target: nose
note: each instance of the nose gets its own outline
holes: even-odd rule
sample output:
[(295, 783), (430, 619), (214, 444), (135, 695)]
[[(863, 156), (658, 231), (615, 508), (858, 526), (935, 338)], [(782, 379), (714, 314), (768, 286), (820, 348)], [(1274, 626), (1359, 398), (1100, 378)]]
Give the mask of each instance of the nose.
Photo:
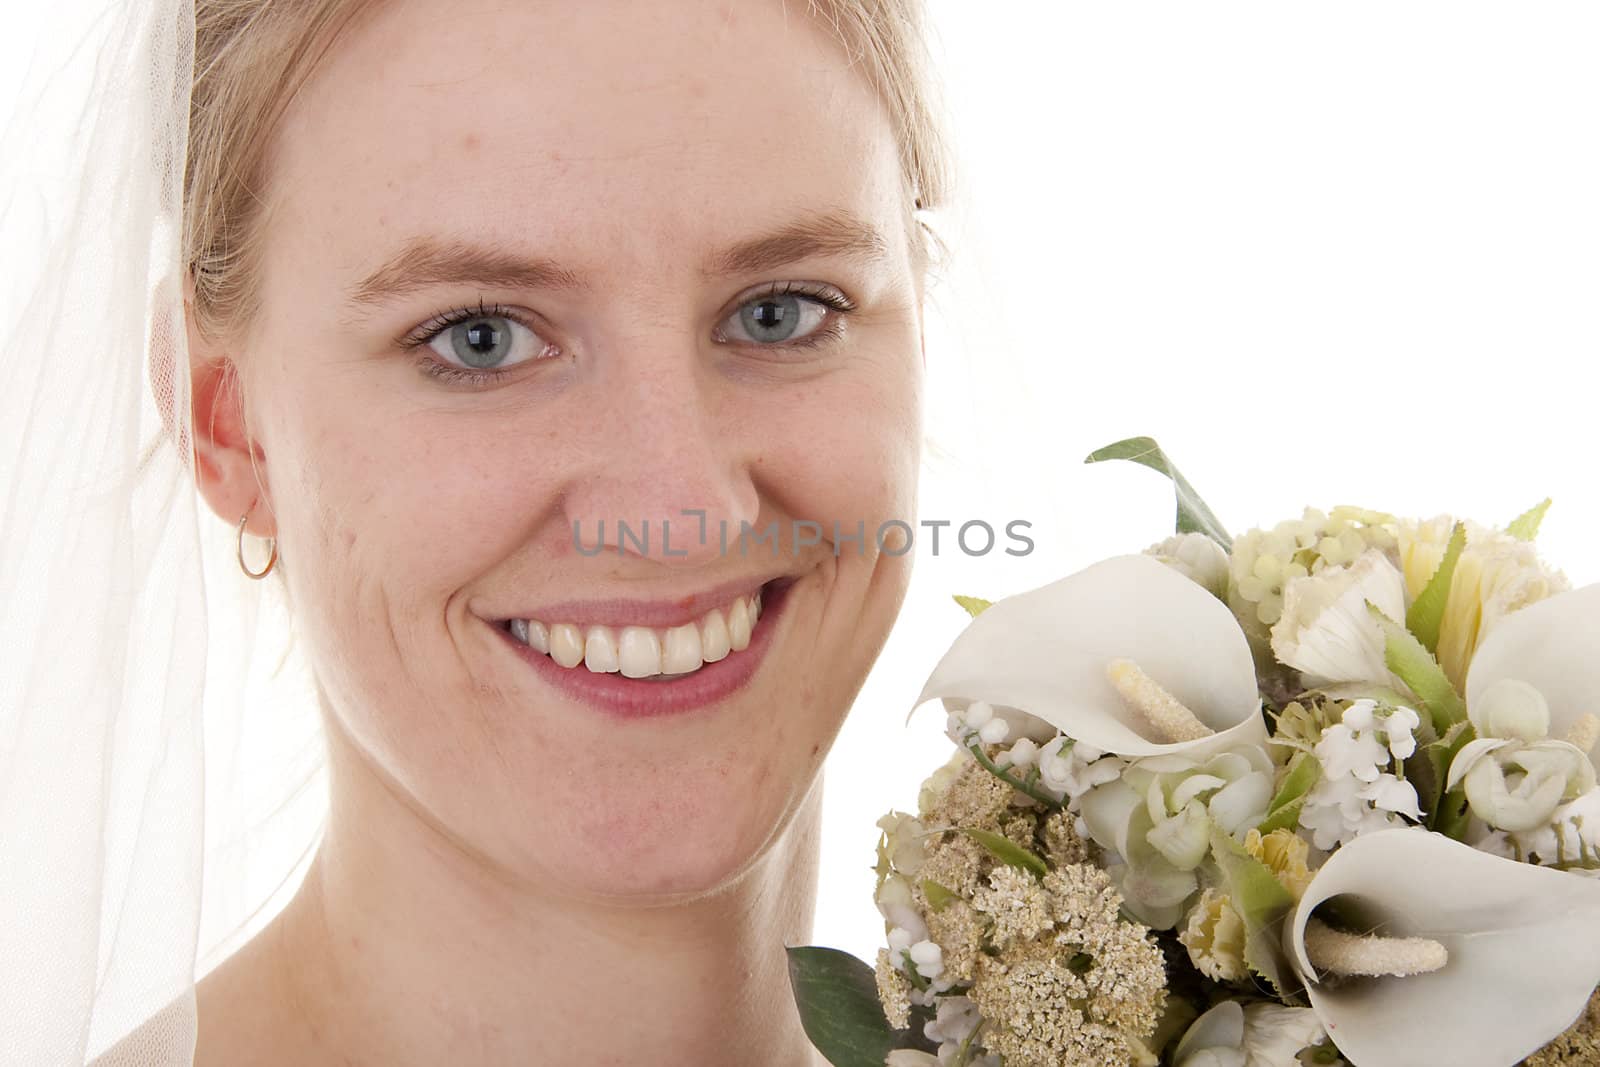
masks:
[(703, 565), (735, 551), (741, 528), (754, 528), (760, 508), (759, 494), (751, 473), (751, 443), (738, 430), (741, 423), (726, 384), (689, 352), (670, 358), (612, 358), (585, 386), (584, 407), (595, 415), (583, 432), (584, 447), (561, 496), (575, 551), (583, 555), (632, 556), (675, 565)]

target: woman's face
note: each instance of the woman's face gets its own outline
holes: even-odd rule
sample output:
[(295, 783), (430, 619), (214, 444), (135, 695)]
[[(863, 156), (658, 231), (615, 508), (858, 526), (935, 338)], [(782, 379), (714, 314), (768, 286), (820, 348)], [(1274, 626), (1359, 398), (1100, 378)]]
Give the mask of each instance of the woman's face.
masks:
[[(702, 892), (726, 883), (762, 852), (799, 806), (903, 599), (911, 556), (880, 551), (874, 534), (887, 519), (914, 522), (921, 378), (919, 289), (892, 126), (864, 77), (803, 5), (728, 1), (545, 3), (390, 3), (340, 41), (293, 104), (273, 144), (259, 317), (240, 352), (245, 410), (261, 455), (262, 507), (281, 548), (297, 618), (340, 739), (418, 814), (476, 856), (565, 893), (632, 896)], [(745, 648), (737, 604), (758, 592), (765, 601)]]

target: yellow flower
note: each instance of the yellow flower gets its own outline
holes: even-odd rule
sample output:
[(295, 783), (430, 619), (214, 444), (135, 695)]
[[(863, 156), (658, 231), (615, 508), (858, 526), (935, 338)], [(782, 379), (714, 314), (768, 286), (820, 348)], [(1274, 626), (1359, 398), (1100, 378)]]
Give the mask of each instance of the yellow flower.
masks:
[[(1450, 681), (1461, 690), (1472, 658), (1485, 636), (1507, 615), (1570, 587), (1564, 575), (1543, 565), (1533, 545), (1505, 533), (1468, 522), (1466, 546), (1457, 564), (1440, 629), (1438, 659)], [(1409, 601), (1419, 596), (1441, 563), (1455, 522), (1446, 516), (1423, 522), (1407, 521), (1401, 525), (1397, 543)]]
[(1244, 846), (1249, 854), (1264, 864), (1298, 903), (1314, 876), (1308, 867), (1309, 845), (1305, 840), (1291, 830), (1279, 828), (1264, 836), (1257, 830), (1252, 829), (1245, 835)]

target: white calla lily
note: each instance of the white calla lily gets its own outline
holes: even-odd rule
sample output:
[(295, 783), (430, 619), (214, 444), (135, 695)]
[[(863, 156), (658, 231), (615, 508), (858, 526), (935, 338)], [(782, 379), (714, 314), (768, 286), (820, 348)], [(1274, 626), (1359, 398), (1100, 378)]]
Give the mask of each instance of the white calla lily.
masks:
[[(1267, 737), (1249, 644), (1230, 610), (1202, 587), (1150, 556), (1115, 557), (1041, 588), (997, 601), (975, 617), (934, 668), (912, 710), (937, 697), (953, 712), (976, 700), (1032, 714), (1075, 740), (1118, 756), (1139, 757), (1178, 753), (1200, 757), (1246, 744), (1264, 744)], [(1211, 733), (1185, 741), (1169, 742), (1120, 694), (1107, 672), (1117, 661), (1128, 661), (1190, 712)]]
[[(1559, 741), (1568, 739), (1590, 714), (1600, 716), (1600, 591), (1600, 583), (1555, 595), (1504, 617), (1481, 643), (1472, 659), (1466, 685), (1466, 701), (1471, 711), (1499, 681), (1513, 680), (1532, 686), (1544, 699), (1549, 715), (1549, 738)], [(1590, 760), (1600, 767), (1600, 745), (1589, 750)]]
[[(1306, 983), (1312, 1007), (1347, 1059), (1364, 1067), (1404, 1067), (1436, 1063), (1462, 1067), (1508, 1067), (1555, 1038), (1577, 1019), (1600, 980), (1600, 881), (1499, 858), (1420, 828), (1380, 831), (1359, 837), (1334, 853), (1318, 872), (1286, 924), (1283, 937), (1292, 965)], [(1313, 910), (1336, 897), (1347, 920), (1385, 937), (1413, 939), (1395, 944), (1396, 956), (1415, 957), (1418, 944), (1443, 950), (1442, 966), (1403, 977), (1331, 978), (1319, 974), (1306, 943)], [(1378, 940), (1365, 955), (1361, 970), (1383, 970), (1370, 964), (1384, 946)]]

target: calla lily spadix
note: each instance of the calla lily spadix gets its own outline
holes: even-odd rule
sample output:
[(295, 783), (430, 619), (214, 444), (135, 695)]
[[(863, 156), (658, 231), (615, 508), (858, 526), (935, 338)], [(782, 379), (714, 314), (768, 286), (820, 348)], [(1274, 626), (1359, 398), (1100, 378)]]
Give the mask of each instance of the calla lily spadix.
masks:
[[(1600, 715), (1600, 583), (1558, 594), (1513, 613), (1500, 622), (1478, 648), (1472, 660), (1466, 684), (1466, 701), (1470, 710), (1495, 683), (1510, 679), (1530, 685), (1541, 693), (1549, 709), (1549, 737), (1554, 741), (1571, 740), (1574, 734), (1585, 734), (1588, 715)], [(1600, 768), (1600, 745), (1588, 749), (1589, 757)]]
[[(1227, 607), (1196, 583), (1148, 555), (1114, 557), (1049, 585), (997, 601), (973, 619), (936, 666), (912, 709), (938, 697), (951, 712), (978, 700), (1033, 715), (1078, 742), (1127, 758), (1185, 753), (1200, 758), (1244, 744), (1266, 745), (1267, 729), (1260, 705), (1253, 660), (1245, 635)], [(1185, 708), (1210, 732), (1183, 741), (1168, 741), (1119, 689), (1149, 689)]]
[[(1323, 1025), (1348, 1060), (1363, 1067), (1413, 1067), (1418, 1064), (1449, 1064), (1453, 1067), (1504, 1067), (1534, 1052), (1577, 1019), (1600, 980), (1600, 881), (1496, 857), (1419, 827), (1371, 832), (1341, 847), (1318, 871), (1284, 927), (1285, 948)], [(1337, 977), (1328, 973), (1328, 959), (1318, 957), (1313, 911), (1337, 898), (1342, 918), (1375, 935), (1347, 975), (1382, 971), (1383, 938), (1391, 938), (1398, 970), (1415, 970), (1419, 954), (1439, 956), (1405, 977)]]

